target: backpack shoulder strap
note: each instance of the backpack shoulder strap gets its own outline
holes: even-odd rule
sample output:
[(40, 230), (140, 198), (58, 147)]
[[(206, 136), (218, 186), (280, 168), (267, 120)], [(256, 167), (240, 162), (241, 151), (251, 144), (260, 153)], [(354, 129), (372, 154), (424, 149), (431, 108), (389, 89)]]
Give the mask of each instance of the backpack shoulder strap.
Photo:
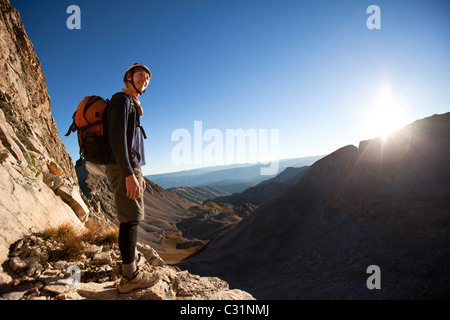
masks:
[(122, 95), (128, 98), (130, 102), (130, 108), (128, 114), (130, 114), (134, 112), (135, 110), (135, 104), (132, 98), (127, 94), (121, 91), (116, 93), (112, 96), (114, 97), (116, 95)]

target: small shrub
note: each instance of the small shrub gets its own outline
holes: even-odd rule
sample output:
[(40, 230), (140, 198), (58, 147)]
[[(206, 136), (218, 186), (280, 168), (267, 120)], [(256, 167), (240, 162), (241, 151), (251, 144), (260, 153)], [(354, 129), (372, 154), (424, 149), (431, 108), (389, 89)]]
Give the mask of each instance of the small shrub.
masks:
[(98, 239), (99, 242), (103, 244), (113, 244), (118, 243), (118, 240), (119, 234), (118, 230), (111, 230), (103, 235), (102, 237)]
[(61, 247), (58, 249), (54, 249), (49, 251), (49, 261), (66, 260), (73, 260), (77, 259), (81, 255), (83, 248), (82, 240), (81, 238), (70, 224), (65, 224), (56, 228), (52, 227), (47, 228), (43, 232), (39, 234), (44, 240), (53, 240), (61, 243)]
[(57, 229), (53, 227), (48, 227), (50, 228), (47, 228), (43, 231), (39, 233), (38, 232), (38, 236), (45, 240), (52, 240), (56, 238), (57, 233)]
[(111, 244), (118, 243), (118, 230), (111, 230), (106, 233), (102, 232), (102, 228), (100, 224), (94, 223), (90, 223), (86, 225), (87, 231), (81, 234), (77, 233), (70, 224), (65, 224), (58, 227), (50, 227), (46, 229), (38, 235), (45, 240), (51, 240), (59, 242), (61, 247), (49, 250), (49, 261), (65, 260), (69, 261), (73, 261), (79, 258), (83, 252), (84, 247), (83, 242), (94, 244)]
[(63, 250), (65, 257), (66, 258), (61, 260), (67, 260), (69, 261), (78, 259), (83, 252), (84, 247), (81, 240), (80, 236), (79, 236), (75, 234), (70, 234), (70, 233), (63, 236), (62, 237), (60, 241), (62, 242), (63, 246)]

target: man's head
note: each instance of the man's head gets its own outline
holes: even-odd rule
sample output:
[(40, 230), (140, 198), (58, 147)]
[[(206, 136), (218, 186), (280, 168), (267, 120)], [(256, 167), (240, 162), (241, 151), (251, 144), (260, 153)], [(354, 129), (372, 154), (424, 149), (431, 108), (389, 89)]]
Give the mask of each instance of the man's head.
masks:
[(123, 80), (125, 84), (129, 89), (133, 89), (140, 95), (144, 93), (150, 81), (151, 77), (151, 73), (149, 69), (145, 65), (141, 64), (135, 63), (126, 70)]

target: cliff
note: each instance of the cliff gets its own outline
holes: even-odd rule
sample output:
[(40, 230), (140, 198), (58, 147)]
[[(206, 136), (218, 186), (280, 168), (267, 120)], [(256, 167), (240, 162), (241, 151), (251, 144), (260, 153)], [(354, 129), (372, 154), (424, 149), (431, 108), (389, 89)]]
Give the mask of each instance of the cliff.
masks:
[[(0, 0), (0, 7), (0, 89), (0, 255), (0, 261), (4, 261), (7, 257), (9, 245), (23, 235), (40, 230), (45, 227), (69, 223), (81, 229), (89, 214), (89, 209), (82, 199), (72, 161), (59, 137), (55, 121), (51, 116), (51, 106), (44, 75), (32, 44), (26, 33), (19, 14), (7, 0)], [(3, 273), (2, 279), (9, 279)]]

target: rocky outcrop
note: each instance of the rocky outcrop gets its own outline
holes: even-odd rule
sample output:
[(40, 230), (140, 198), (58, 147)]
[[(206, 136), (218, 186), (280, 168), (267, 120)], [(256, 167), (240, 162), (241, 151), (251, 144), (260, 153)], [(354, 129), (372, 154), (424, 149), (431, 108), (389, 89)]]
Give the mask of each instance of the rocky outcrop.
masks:
[(154, 280), (154, 284), (146, 289), (137, 290), (124, 294), (120, 294), (117, 289), (121, 265), (117, 243), (106, 243), (102, 245), (85, 242), (81, 244), (83, 248), (79, 259), (73, 261), (55, 260), (55, 252), (64, 245), (56, 240), (45, 240), (37, 235), (31, 235), (17, 241), (12, 247), (8, 263), (14, 278), (12, 285), (7, 292), (0, 295), (0, 299), (13, 300), (158, 300), (255, 300), (249, 293), (236, 289), (230, 289), (228, 283), (218, 278), (212, 277), (200, 277), (167, 265), (150, 246), (138, 244), (138, 251), (140, 255), (139, 268), (145, 272), (149, 272)]
[[(30, 231), (37, 231), (45, 227), (69, 223), (82, 228), (82, 223), (88, 219), (89, 208), (82, 199), (72, 161), (58, 135), (56, 124), (51, 115), (51, 106), (44, 75), (32, 44), (27, 36), (19, 14), (7, 0), (0, 0), (0, 94), (0, 262), (6, 259), (9, 244)], [(0, 278), (0, 282), (4, 281), (4, 274)]]

